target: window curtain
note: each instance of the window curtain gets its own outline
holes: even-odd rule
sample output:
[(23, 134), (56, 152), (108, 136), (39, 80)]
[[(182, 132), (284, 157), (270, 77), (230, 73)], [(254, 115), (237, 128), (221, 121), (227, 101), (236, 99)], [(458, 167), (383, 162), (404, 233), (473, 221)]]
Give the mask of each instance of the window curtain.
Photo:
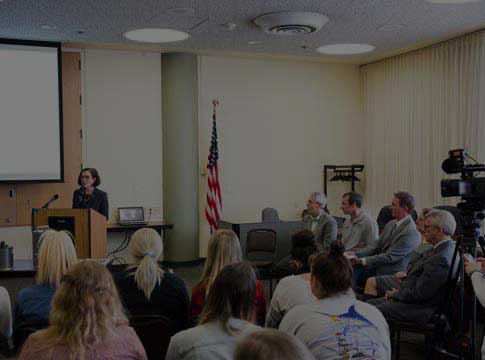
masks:
[(441, 163), (448, 155), (448, 150), (463, 147), (480, 162), (485, 162), (485, 32), (481, 31), (426, 48), (360, 67), (364, 117), (366, 128), (366, 152), (365, 156), (366, 172), (366, 204), (375, 217), (382, 206), (390, 203), (394, 192), (402, 189), (415, 195), (418, 208), (454, 203), (459, 199), (442, 199), (440, 192), (440, 179), (449, 178), (441, 169)]

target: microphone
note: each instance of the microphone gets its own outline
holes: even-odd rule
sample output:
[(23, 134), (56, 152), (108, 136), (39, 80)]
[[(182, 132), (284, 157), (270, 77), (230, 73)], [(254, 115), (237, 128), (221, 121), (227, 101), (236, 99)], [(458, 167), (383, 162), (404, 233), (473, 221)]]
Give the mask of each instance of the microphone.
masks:
[(86, 190), (84, 186), (82, 186), (80, 187), (79, 196), (79, 203), (81, 208), (85, 208), (86, 206), (86, 201), (85, 197), (86, 193)]
[(47, 209), (51, 203), (55, 201), (59, 198), (59, 194), (56, 194), (52, 196), (42, 207), (42, 208)]

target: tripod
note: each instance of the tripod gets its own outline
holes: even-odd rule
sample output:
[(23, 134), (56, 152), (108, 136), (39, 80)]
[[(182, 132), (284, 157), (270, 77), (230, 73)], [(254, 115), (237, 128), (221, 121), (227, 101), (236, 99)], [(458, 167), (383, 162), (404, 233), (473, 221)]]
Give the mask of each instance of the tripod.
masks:
[[(476, 360), (476, 297), (473, 295), (471, 310), (471, 336), (465, 333), (465, 313), (464, 309), (465, 303), (465, 291), (464, 284), (465, 276), (463, 254), (469, 253), (476, 257), (476, 243), (466, 242), (464, 237), (460, 236), (457, 240), (450, 267), (448, 274), (447, 285), (447, 291), (436, 315), (436, 323), (431, 345), (434, 352), (450, 359), (465, 359), (465, 355), (470, 354), (466, 358), (472, 360)], [(453, 336), (458, 340), (456, 353), (446, 350), (447, 341), (448, 334), (451, 330), (449, 319), (452, 310), (454, 297), (457, 291), (459, 302), (458, 311), (457, 334)]]

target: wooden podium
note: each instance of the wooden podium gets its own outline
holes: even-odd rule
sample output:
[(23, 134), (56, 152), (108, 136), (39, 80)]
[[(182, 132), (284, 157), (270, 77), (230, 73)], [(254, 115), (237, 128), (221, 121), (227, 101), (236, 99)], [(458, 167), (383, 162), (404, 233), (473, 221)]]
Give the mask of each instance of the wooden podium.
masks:
[[(107, 257), (107, 240), (106, 220), (104, 216), (91, 209), (42, 209), (32, 209), (32, 230), (34, 231), (40, 226), (45, 226), (57, 230), (67, 230), (74, 236), (76, 252), (79, 258), (91, 258), (102, 259)], [(37, 253), (37, 248), (34, 243), (33, 253)]]

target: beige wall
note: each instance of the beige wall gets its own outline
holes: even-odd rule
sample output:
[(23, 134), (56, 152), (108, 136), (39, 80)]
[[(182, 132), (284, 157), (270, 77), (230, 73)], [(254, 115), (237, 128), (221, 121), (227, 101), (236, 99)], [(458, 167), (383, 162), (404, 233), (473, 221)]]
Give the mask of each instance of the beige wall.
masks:
[[(236, 222), (259, 221), (262, 208), (269, 206), (277, 208), (282, 219), (295, 219), (304, 207), (308, 192), (323, 190), (323, 164), (343, 164), (360, 163), (363, 159), (364, 146), (359, 77), (357, 66), (283, 61), (201, 56), (199, 68), (199, 133), (200, 173), (205, 169), (210, 140), (212, 101), (216, 97), (220, 102), (218, 121), (222, 195), (224, 204), (223, 219)], [(206, 176), (200, 175), (200, 255), (205, 256), (208, 236), (207, 224), (204, 217)], [(340, 194), (351, 189), (349, 185), (331, 183), (329, 207), (335, 212), (340, 203)]]
[(84, 71), (85, 109), (84, 116), (85, 136), (83, 145), (85, 150), (84, 161), (85, 166), (98, 168), (103, 182), (101, 188), (108, 192), (110, 204), (110, 220), (116, 221), (116, 208), (123, 206), (142, 206), (153, 209), (152, 219), (160, 219), (162, 203), (162, 163), (161, 159), (162, 147), (161, 112), (161, 59), (159, 53), (98, 50), (89, 49), (85, 51)]
[[(351, 65), (345, 65), (207, 56), (200, 56), (199, 61), (199, 123), (199, 174), (203, 171), (206, 165), (210, 136), (212, 98), (220, 99), (218, 121), (222, 187), (224, 206), (224, 219), (231, 221), (258, 221), (263, 207), (270, 206), (277, 208), (282, 219), (295, 219), (304, 206), (308, 192), (323, 190), (322, 164), (360, 163), (364, 156), (364, 144), (358, 67)], [(101, 50), (86, 50), (83, 57), (84, 136), (84, 160), (86, 165), (97, 167), (103, 179), (102, 187), (110, 194), (111, 218), (115, 221), (113, 209), (119, 206), (140, 205), (162, 211), (161, 77), (160, 54)], [(30, 233), (28, 228), (0, 229), (0, 239), (13, 242), (19, 258), (30, 257)], [(205, 256), (208, 233), (204, 216), (206, 177), (199, 175), (200, 247), (200, 256)], [(329, 189), (331, 210), (336, 213), (342, 192), (350, 190), (349, 185), (332, 183)], [(121, 239), (111, 238), (109, 244), (111, 250)], [(163, 216), (155, 211), (155, 217)]]

